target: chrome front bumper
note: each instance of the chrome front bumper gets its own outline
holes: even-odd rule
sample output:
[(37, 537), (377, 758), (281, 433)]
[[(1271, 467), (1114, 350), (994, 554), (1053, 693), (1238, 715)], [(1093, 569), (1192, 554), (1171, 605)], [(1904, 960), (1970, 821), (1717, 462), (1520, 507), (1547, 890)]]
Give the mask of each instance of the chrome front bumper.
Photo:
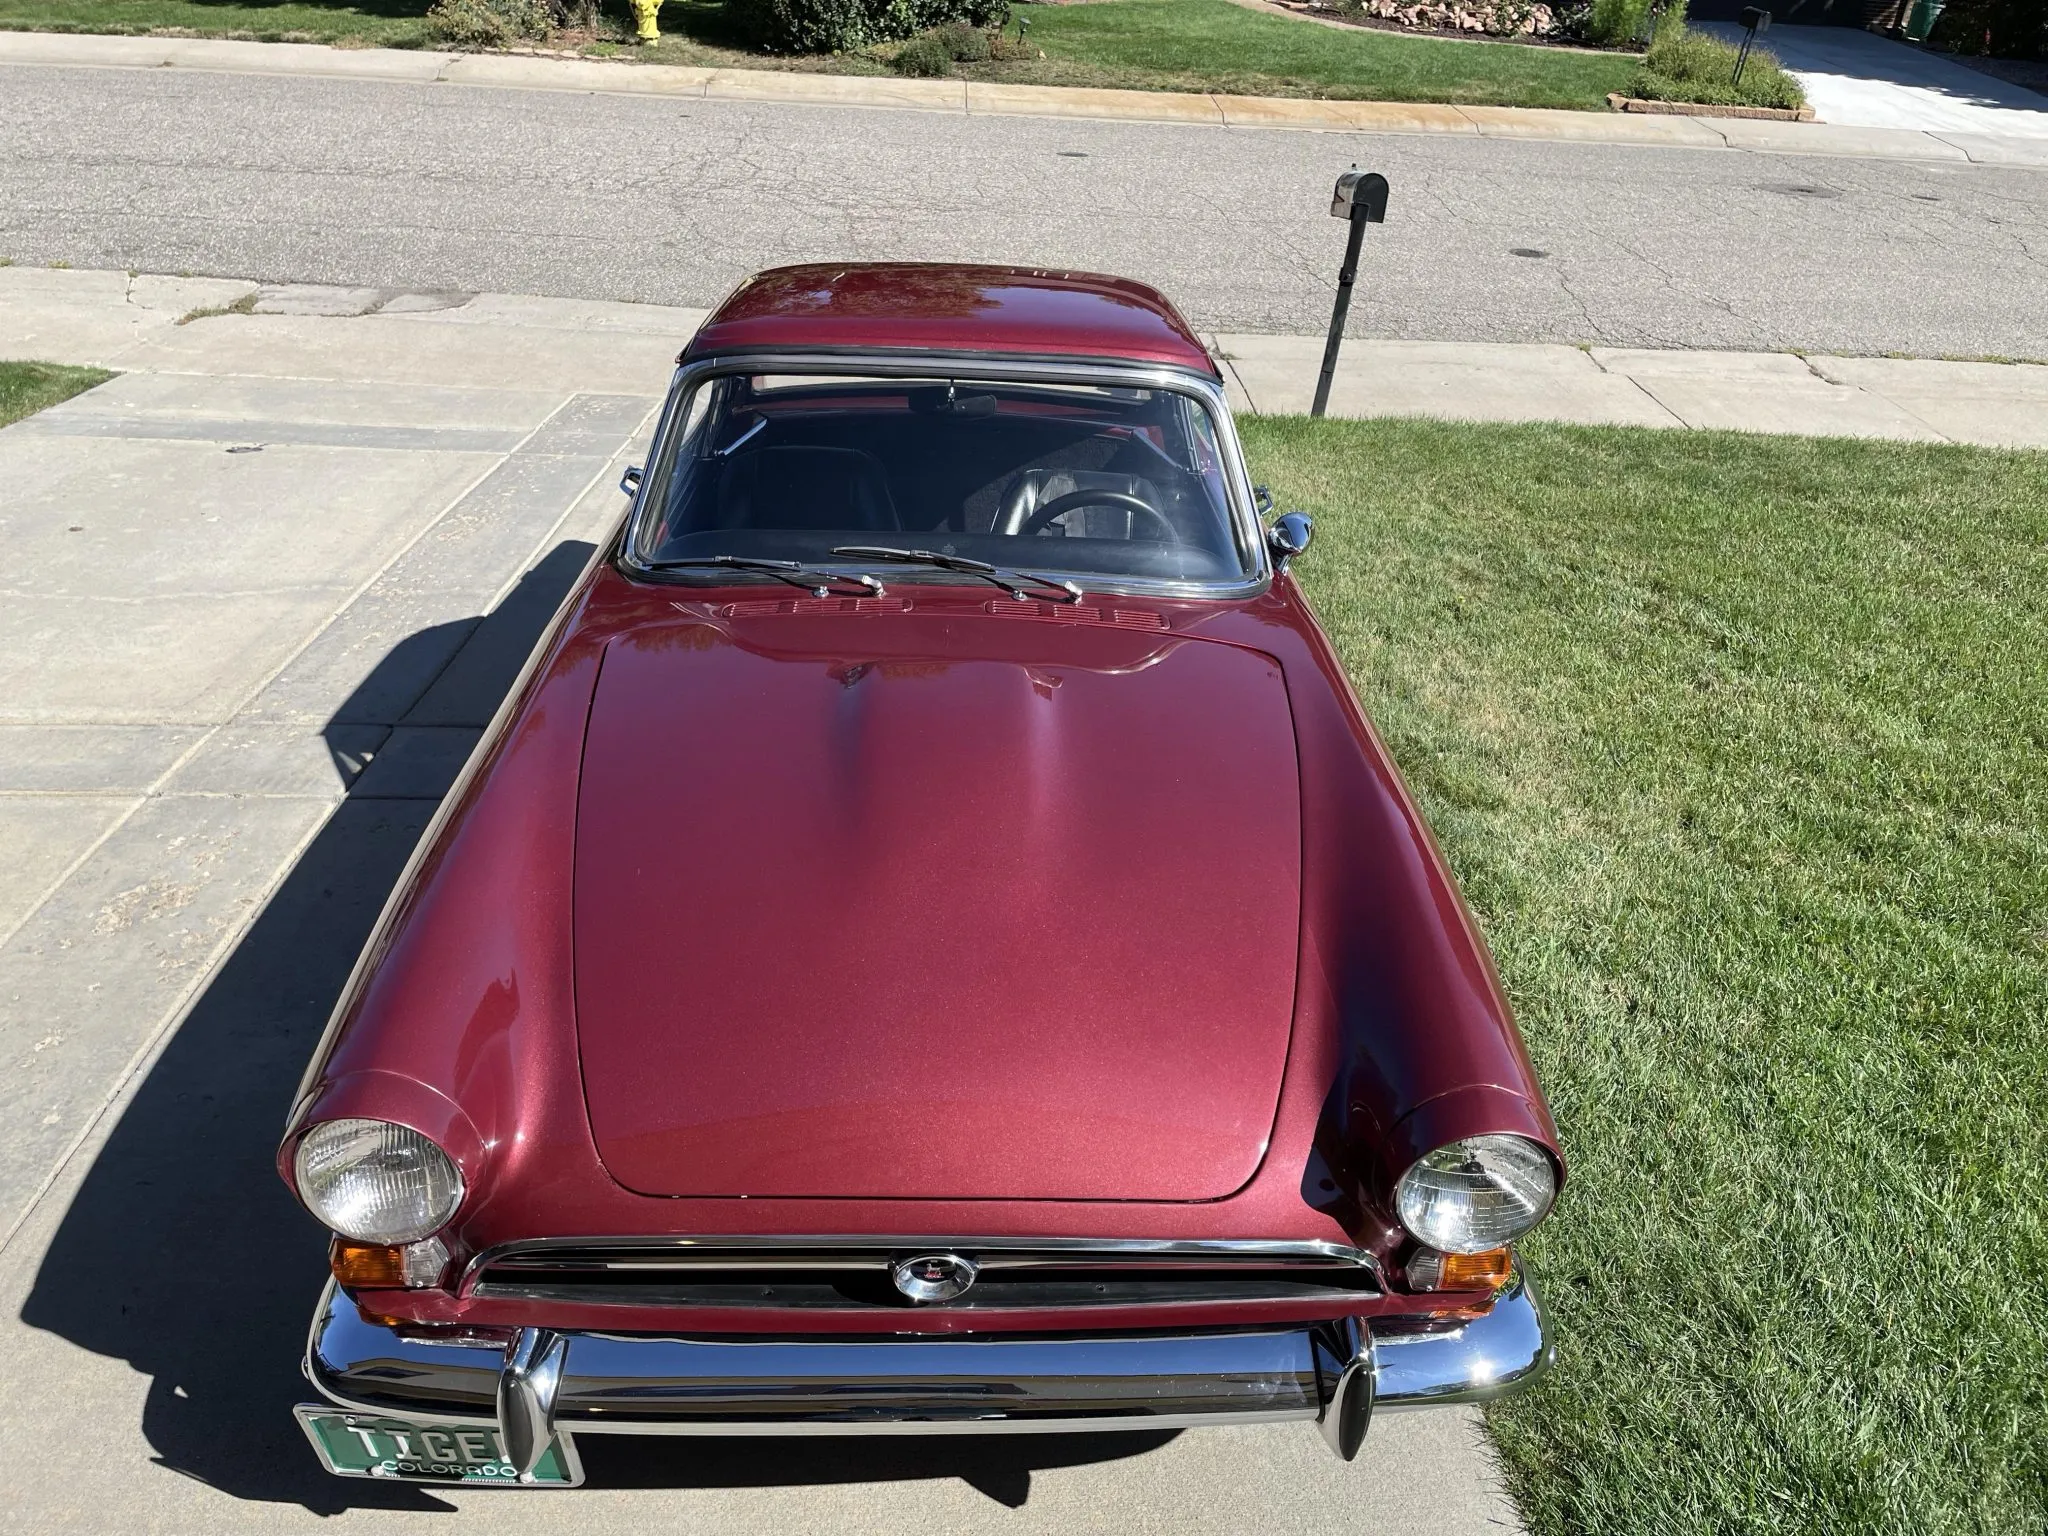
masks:
[(846, 1338), (729, 1341), (522, 1329), (513, 1338), (411, 1337), (371, 1322), (330, 1282), (312, 1327), (304, 1370), (315, 1389), (341, 1408), (434, 1423), (498, 1425), (509, 1461), (528, 1474), (555, 1432), (742, 1434), (1011, 1432), (1140, 1430), (1293, 1420), (1317, 1422), (1333, 1450), (1347, 1461), (1358, 1452), (1375, 1409), (1481, 1401), (1515, 1389), (1549, 1364), (1553, 1350), (1536, 1290), (1519, 1271), (1486, 1314), (1449, 1323), (1417, 1318), (1350, 1319), (1312, 1327), (1142, 1336)]

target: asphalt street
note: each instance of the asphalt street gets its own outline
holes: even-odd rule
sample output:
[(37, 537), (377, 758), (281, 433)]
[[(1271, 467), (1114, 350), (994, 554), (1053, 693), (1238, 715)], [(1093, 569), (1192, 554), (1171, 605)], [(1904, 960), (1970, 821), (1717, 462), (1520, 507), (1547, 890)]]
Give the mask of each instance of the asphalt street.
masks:
[(997, 259), (1122, 272), (1158, 283), (1205, 329), (1309, 334), (1325, 324), (1344, 231), (1325, 211), (1333, 176), (1354, 162), (1386, 172), (1394, 186), (1388, 223), (1371, 234), (1354, 334), (1421, 340), (1554, 341), (1652, 347), (1760, 348), (1947, 356), (2048, 357), (2048, 170), (1728, 151), (1149, 124), (142, 70), (0, 66), (0, 257), (26, 262), (405, 288), (505, 291), (706, 306), (749, 270), (796, 259)]

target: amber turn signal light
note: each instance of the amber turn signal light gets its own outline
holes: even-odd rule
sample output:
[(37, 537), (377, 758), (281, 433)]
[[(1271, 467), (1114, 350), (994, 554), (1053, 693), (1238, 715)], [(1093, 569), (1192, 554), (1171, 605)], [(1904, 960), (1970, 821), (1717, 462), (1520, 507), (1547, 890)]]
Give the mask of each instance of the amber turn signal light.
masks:
[(1424, 1292), (1480, 1290), (1493, 1291), (1506, 1284), (1514, 1271), (1511, 1248), (1502, 1247), (1474, 1254), (1443, 1253), (1427, 1249), (1419, 1251), (1408, 1263), (1407, 1276), (1411, 1290)]
[(371, 1244), (336, 1236), (330, 1245), (330, 1266), (337, 1281), (348, 1290), (418, 1288), (436, 1285), (448, 1261), (448, 1250), (436, 1237), (401, 1246)]
[(337, 1282), (350, 1289), (395, 1289), (403, 1287), (405, 1266), (403, 1251), (393, 1246), (370, 1244), (336, 1237), (330, 1247), (330, 1265)]

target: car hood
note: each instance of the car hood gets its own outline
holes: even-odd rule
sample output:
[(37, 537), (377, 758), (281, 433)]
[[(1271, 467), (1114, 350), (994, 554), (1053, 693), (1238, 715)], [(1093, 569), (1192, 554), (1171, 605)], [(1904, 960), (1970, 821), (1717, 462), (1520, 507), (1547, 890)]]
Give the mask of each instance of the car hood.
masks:
[(591, 715), (579, 794), (574, 910), (576, 1018), (588, 1111), (600, 1154), (620, 1185), (653, 1196), (1204, 1200), (1226, 1196), (1250, 1180), (1265, 1153), (1288, 1051), (1298, 947), (1301, 841), (1295, 735), (1279, 666), (1242, 647), (1117, 627), (1118, 615), (1038, 623), (867, 614), (839, 619), (686, 620), (617, 636), (607, 649)]

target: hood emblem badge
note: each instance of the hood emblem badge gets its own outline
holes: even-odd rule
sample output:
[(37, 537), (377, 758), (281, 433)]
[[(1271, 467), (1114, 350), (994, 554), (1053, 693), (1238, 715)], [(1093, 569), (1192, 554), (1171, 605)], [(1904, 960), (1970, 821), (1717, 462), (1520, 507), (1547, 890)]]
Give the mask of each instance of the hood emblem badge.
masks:
[(930, 1253), (905, 1258), (893, 1264), (889, 1273), (895, 1288), (914, 1304), (954, 1300), (969, 1289), (977, 1277), (978, 1268), (972, 1261), (953, 1253)]

